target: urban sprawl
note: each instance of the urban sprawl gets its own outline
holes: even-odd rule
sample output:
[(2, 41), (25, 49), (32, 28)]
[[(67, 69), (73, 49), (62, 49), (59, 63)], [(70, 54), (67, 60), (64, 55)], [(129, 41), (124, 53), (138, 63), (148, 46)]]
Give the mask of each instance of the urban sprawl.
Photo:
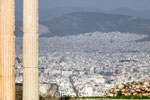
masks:
[[(39, 56), (39, 68), (40, 82), (47, 83), (53, 83), (59, 85), (59, 94), (62, 96), (102, 96), (105, 94), (105, 90), (111, 88), (116, 85), (121, 83), (125, 83), (135, 81), (148, 80), (150, 77), (150, 41), (145, 39), (149, 37), (146, 35), (127, 33), (113, 32), (107, 33), (97, 32), (89, 33), (72, 36), (54, 37), (40, 37), (39, 41), (40, 47)], [(21, 84), (22, 80), (23, 67), (22, 62), (22, 37), (17, 37), (16, 46), (17, 55), (16, 58), (16, 82)]]

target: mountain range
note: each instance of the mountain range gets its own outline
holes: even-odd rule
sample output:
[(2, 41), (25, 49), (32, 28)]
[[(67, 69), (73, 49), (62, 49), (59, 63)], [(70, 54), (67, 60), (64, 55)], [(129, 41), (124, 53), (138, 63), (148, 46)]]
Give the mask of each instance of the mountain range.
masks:
[[(51, 19), (40, 21), (40, 36), (48, 37), (51, 36), (58, 36), (71, 35), (75, 35), (83, 33), (94, 32), (98, 31), (103, 32), (114, 32), (114, 31), (134, 33), (141, 34), (150, 34), (150, 20), (138, 17), (123, 15), (112, 14), (95, 12), (90, 12), (85, 11), (81, 12), (76, 12), (65, 14), (61, 16), (55, 17)], [(16, 35), (18, 36), (22, 36), (22, 21), (17, 21), (16, 24)], [(46, 28), (46, 32), (45, 30)]]

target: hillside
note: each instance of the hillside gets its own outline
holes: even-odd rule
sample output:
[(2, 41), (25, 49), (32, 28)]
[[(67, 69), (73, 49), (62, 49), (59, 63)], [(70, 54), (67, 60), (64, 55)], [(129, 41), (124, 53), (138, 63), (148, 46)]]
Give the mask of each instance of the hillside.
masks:
[[(50, 32), (46, 34), (42, 34), (41, 36), (58, 36), (71, 35), (75, 35), (83, 33), (99, 31), (100, 32), (113, 32), (115, 31), (124, 32), (144, 34), (150, 34), (150, 20), (134, 17), (122, 15), (106, 14), (102, 13), (90, 12), (74, 12), (76, 13), (72, 13), (66, 14), (60, 17), (55, 18), (51, 20), (46, 20), (39, 23), (49, 28)], [(17, 27), (16, 27), (17, 32), (20, 32), (16, 34), (18, 34), (21, 32), (17, 30), (20, 30), (18, 26), (20, 26), (19, 22), (17, 22)]]
[(150, 32), (150, 20), (138, 18), (127, 16), (120, 15), (106, 14), (102, 13), (86, 12), (79, 12), (75, 13), (67, 14), (66, 15), (56, 18), (52, 20), (42, 22), (42, 24), (43, 24), (49, 27), (51, 31), (51, 34), (46, 34), (43, 36), (53, 36), (54, 34), (57, 35), (61, 36), (64, 35), (75, 35), (80, 33), (93, 32), (97, 31), (104, 32), (114, 32), (112, 31), (127, 32), (134, 33), (149, 34)]

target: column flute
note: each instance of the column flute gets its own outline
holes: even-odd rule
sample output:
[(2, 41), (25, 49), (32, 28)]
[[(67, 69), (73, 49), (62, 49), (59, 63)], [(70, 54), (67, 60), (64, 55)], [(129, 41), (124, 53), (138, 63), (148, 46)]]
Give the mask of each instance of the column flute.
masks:
[(15, 0), (0, 0), (0, 100), (15, 100)]
[(39, 74), (38, 71), (38, 52), (39, 54), (38, 48), (39, 50), (38, 43), (38, 0), (24, 0), (23, 5), (23, 32), (24, 30), (23, 39), (23, 64), (24, 68), (23, 75), (23, 100), (39, 100), (38, 85)]

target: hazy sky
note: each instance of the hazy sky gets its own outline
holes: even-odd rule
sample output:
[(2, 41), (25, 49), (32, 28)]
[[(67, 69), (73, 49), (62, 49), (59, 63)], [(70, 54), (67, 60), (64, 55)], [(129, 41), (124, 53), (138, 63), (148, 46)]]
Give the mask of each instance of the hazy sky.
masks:
[[(57, 7), (82, 7), (95, 8), (101, 10), (111, 10), (119, 8), (130, 8), (136, 10), (150, 10), (150, 0), (39, 0), (39, 5), (40, 11), (46, 10)], [(21, 11), (22, 9), (22, 1), (24, 0), (16, 0), (16, 9), (17, 11)]]

